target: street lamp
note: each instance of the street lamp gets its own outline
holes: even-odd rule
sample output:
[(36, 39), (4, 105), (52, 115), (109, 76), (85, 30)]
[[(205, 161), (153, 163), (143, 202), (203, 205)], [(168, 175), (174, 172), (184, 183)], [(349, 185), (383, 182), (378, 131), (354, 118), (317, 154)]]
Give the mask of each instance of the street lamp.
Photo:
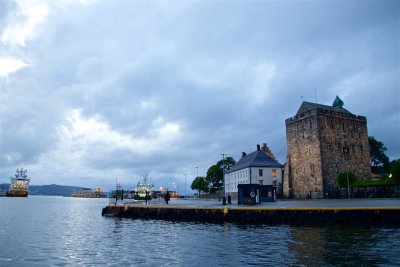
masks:
[(223, 186), (222, 184), (223, 188), (223, 196), (224, 198), (226, 193), (225, 186), (225, 155), (227, 155), (223, 153), (221, 154), (223, 157), (223, 180), (222, 178), (223, 182)]
[(186, 180), (187, 174), (183, 174), (185, 175), (185, 188), (184, 192), (185, 190), (185, 194), (184, 198), (186, 198)]

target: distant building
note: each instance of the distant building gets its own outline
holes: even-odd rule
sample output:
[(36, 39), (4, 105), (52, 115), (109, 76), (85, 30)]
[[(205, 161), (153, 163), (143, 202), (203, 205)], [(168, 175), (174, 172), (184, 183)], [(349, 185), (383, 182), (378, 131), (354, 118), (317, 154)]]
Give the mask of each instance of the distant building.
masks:
[(237, 188), (238, 184), (251, 184), (270, 185), (275, 184), (279, 186), (282, 182), (282, 175), (283, 165), (277, 162), (274, 156), (266, 144), (264, 143), (262, 148), (257, 144), (257, 150), (247, 155), (245, 152), (242, 152), (242, 156), (240, 160), (228, 170), (225, 173), (225, 193), (233, 198), (237, 199), (238, 195), (238, 190)]
[(337, 96), (332, 105), (330, 106), (307, 102), (303, 102), (300, 107), (295, 116), (286, 120), (286, 130), (288, 154), (286, 159), (283, 186), (284, 195), (288, 197), (303, 198), (310, 194), (313, 197), (318, 198), (327, 197), (331, 194), (335, 194), (337, 187), (337, 177), (341, 172), (350, 171), (360, 178), (365, 179), (370, 177), (369, 148), (366, 117), (354, 115), (343, 107), (344, 102)]

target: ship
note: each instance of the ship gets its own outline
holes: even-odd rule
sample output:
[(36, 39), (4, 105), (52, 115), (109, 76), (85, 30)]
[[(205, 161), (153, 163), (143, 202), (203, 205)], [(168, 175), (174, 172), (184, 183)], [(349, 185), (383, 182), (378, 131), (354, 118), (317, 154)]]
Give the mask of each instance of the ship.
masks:
[(29, 188), (29, 184), (30, 180), (27, 175), (27, 169), (22, 169), (22, 168), (16, 170), (16, 175), (15, 173), (14, 177), (10, 177), (11, 183), (9, 189), (6, 194), (6, 196), (11, 197), (26, 197), (28, 196)]
[(154, 185), (148, 183), (148, 176), (146, 173), (143, 177), (143, 180), (139, 181), (135, 190), (131, 192), (132, 196), (133, 199), (138, 200), (149, 200), (153, 198), (154, 196)]
[(81, 190), (77, 190), (72, 193), (72, 197), (87, 198), (106, 198), (107, 196), (107, 195), (102, 188), (97, 188), (93, 189), (89, 188), (84, 188)]

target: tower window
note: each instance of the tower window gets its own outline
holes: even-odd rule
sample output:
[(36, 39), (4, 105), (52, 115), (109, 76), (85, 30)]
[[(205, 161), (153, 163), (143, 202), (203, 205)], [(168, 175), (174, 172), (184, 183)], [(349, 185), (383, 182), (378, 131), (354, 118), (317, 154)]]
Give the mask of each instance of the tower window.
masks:
[(311, 164), (310, 167), (311, 176), (314, 176), (315, 174), (315, 165), (313, 164)]

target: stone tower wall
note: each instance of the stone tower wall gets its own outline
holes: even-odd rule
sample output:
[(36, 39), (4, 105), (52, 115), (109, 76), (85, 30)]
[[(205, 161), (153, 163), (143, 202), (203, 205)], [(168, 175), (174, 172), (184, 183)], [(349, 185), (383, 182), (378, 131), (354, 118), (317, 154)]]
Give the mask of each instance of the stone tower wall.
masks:
[[(313, 197), (325, 197), (336, 190), (337, 186), (336, 179), (339, 173), (349, 170), (362, 179), (369, 178), (370, 174), (368, 137), (366, 119), (365, 117), (339, 112), (321, 109), (313, 109), (286, 120), (286, 129), (289, 164), (286, 168), (284, 189), (286, 187), (285, 196), (293, 196), (297, 198), (305, 198), (309, 193)], [(349, 153), (344, 154), (344, 151)]]
[(337, 186), (336, 179), (340, 172), (351, 171), (361, 179), (366, 179), (370, 178), (370, 160), (366, 118), (361, 116), (349, 116), (345, 114), (325, 114), (323, 113), (319, 115), (321, 153), (322, 169), (325, 182), (325, 191), (333, 191)]
[(286, 130), (288, 150), (288, 154), (290, 158), (290, 172), (287, 177), (291, 177), (291, 184), (289, 184), (289, 190), (292, 196), (299, 198), (306, 198), (308, 194), (321, 194), (323, 187), (323, 181), (320, 148), (320, 141), (318, 137), (318, 121), (316, 115), (311, 113), (304, 116), (301, 116), (293, 120), (286, 123)]

